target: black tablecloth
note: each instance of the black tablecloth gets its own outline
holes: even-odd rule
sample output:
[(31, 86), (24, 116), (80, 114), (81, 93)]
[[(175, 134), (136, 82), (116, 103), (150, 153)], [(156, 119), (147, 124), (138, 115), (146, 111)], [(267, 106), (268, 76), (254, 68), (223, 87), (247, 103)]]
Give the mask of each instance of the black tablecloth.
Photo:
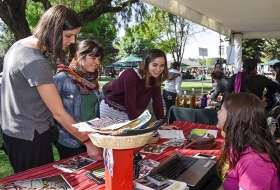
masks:
[(169, 111), (168, 115), (167, 116), (167, 124), (170, 124), (174, 122), (175, 121), (186, 121), (198, 123), (203, 124), (216, 125), (218, 120), (217, 117), (217, 110), (201, 109), (195, 109), (179, 107), (172, 106)]

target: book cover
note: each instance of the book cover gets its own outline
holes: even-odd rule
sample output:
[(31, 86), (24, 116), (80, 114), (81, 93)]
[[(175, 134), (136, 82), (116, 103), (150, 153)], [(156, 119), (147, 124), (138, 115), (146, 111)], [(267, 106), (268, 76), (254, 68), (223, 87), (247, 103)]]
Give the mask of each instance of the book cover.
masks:
[(69, 183), (67, 181), (62, 175), (54, 175), (56, 176), (52, 176), (43, 178), (39, 178), (31, 180), (23, 180), (10, 183), (2, 185), (0, 185), (0, 189), (15, 189), (26, 190), (30, 189), (35, 190), (48, 189), (59, 190), (63, 189), (68, 190), (73, 190), (73, 189)]
[(200, 136), (207, 137), (207, 134), (210, 134), (213, 135), (216, 139), (217, 137), (218, 130), (204, 129), (194, 128), (190, 133), (190, 135), (194, 134)]
[(81, 156), (78, 156), (71, 158), (59, 164), (56, 164), (52, 166), (54, 167), (61, 170), (65, 172), (67, 172), (71, 173), (81, 169), (87, 166), (96, 162), (96, 161), (89, 158), (88, 158)]

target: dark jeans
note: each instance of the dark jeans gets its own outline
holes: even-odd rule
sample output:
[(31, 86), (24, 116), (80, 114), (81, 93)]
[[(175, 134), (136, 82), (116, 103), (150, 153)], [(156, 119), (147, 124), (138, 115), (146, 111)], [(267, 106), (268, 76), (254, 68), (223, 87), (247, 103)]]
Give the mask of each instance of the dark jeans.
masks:
[(168, 114), (169, 110), (171, 106), (175, 105), (175, 101), (177, 94), (173, 92), (171, 92), (164, 90), (163, 93), (163, 98), (165, 102), (166, 108), (166, 117)]
[(55, 142), (54, 144), (58, 151), (60, 158), (61, 159), (62, 159), (74, 156), (78, 154), (86, 152), (86, 148), (87, 147), (83, 146), (77, 148), (73, 148), (67, 147), (63, 145), (58, 142)]

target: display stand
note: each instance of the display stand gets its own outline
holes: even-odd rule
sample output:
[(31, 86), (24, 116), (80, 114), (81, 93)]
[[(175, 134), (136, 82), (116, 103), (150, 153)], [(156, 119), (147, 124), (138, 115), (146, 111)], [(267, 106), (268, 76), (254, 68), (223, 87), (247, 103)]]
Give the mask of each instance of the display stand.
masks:
[[(158, 129), (164, 122), (161, 118), (160, 120), (153, 122), (150, 126), (145, 129), (124, 129), (124, 131), (119, 131), (121, 135), (117, 136), (111, 135), (103, 135), (96, 133), (89, 134), (89, 136), (94, 145), (104, 148), (104, 152), (105, 178), (105, 186), (106, 190), (133, 190), (133, 173), (134, 158), (133, 149), (140, 147), (146, 144), (149, 140), (154, 130)], [(123, 135), (125, 134), (132, 134), (130, 135)], [(143, 120), (144, 118), (140, 118)]]
[[(111, 153), (112, 154), (110, 159), (114, 159), (113, 160), (112, 168), (110, 168), (111, 172), (110, 172), (105, 163), (105, 186), (106, 190), (133, 190), (133, 163), (134, 159), (133, 148), (141, 147), (147, 143), (151, 136), (152, 132), (147, 133), (138, 135), (130, 136), (111, 136), (101, 135), (97, 133), (91, 134), (89, 136), (91, 140), (96, 146), (112, 150)], [(109, 162), (108, 159), (110, 158), (105, 158), (104, 161)], [(160, 125), (161, 123), (157, 124)]]
[(113, 168), (113, 175), (112, 177), (110, 173), (107, 168), (106, 166), (105, 168), (105, 186), (106, 190), (121, 190), (125, 189), (128, 190), (132, 190), (133, 188), (133, 158), (134, 160), (133, 153), (133, 149), (127, 149), (125, 150), (112, 150), (113, 157), (114, 163), (112, 170)]

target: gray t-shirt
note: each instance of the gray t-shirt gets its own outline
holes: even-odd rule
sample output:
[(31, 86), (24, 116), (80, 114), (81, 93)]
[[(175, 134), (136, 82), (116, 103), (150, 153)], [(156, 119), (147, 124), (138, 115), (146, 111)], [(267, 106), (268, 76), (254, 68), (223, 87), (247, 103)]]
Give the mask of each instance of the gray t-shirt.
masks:
[(4, 60), (2, 81), (1, 88), (1, 102), (2, 124), (2, 130), (7, 135), (13, 137), (32, 141), (34, 137), (34, 131), (37, 130), (39, 134), (40, 134), (48, 130), (50, 125), (54, 125), (54, 121), (51, 113), (43, 101), (36, 87), (37, 86), (43, 84), (48, 84), (53, 83), (53, 77), (51, 65), (39, 50), (23, 46), (18, 41), (11, 47), (5, 56)]

